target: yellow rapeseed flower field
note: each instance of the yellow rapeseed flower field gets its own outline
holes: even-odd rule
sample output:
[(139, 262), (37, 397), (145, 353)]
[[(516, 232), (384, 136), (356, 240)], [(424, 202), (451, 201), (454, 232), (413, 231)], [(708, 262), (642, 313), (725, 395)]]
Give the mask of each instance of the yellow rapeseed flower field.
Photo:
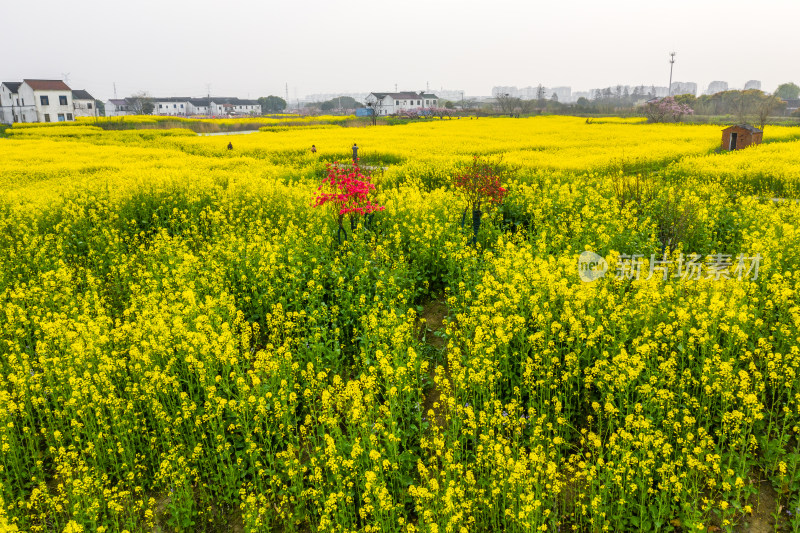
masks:
[[(561, 531), (732, 531), (750, 515), (763, 479), (771, 485), (780, 527), (800, 529), (800, 210), (796, 204), (800, 129), (768, 126), (762, 145), (731, 153), (716, 153), (722, 133), (716, 125), (647, 124), (640, 120), (561, 117), (432, 119), (396, 126), (342, 127), (327, 119), (252, 119), (266, 131), (234, 136), (199, 136), (188, 128), (148, 129), (153, 117), (134, 117), (123, 130), (113, 120), (11, 127), (0, 149), (0, 531), (264, 531), (372, 532)], [(355, 142), (381, 211), (344, 219), (324, 206), (312, 207), (328, 163), (348, 161)], [(474, 215), (451, 181), (475, 157), (493, 167), (507, 190), (502, 202)], [(585, 258), (604, 276), (586, 282)]]

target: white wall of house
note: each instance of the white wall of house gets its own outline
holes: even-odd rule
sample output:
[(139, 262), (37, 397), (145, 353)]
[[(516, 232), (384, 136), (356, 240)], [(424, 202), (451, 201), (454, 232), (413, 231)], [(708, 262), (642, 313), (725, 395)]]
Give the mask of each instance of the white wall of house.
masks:
[[(18, 93), (12, 92), (5, 84), (0, 84), (0, 123), (10, 124), (14, 122), (22, 122), (21, 117), (26, 107), (22, 106)], [(35, 109), (31, 106), (27, 106), (28, 114), (35, 116)]]
[(372, 93), (365, 98), (365, 103), (370, 107), (374, 108), (376, 115), (380, 116), (391, 115), (396, 112), (395, 101), (391, 96), (387, 95), (380, 100)]
[(36, 109), (37, 117), (37, 121), (42, 122), (50, 122), (69, 121), (74, 120), (74, 109), (72, 98), (71, 91), (61, 90), (35, 90), (24, 82), (20, 85), (19, 94), (22, 100), (33, 102)]
[(0, 123), (9, 124), (13, 122), (12, 112), (13, 98), (17, 93), (11, 93), (9, 89), (4, 85), (0, 83)]
[(184, 116), (190, 113), (190, 105), (188, 101), (177, 102), (171, 101), (154, 101), (155, 107), (153, 113), (157, 115)]
[(260, 113), (261, 109), (260, 105), (242, 104), (232, 104), (231, 111), (237, 114), (251, 114)]
[(127, 104), (122, 104), (118, 105), (111, 100), (107, 100), (105, 104), (105, 116), (108, 117), (124, 116), (132, 114), (128, 111)]
[(209, 107), (190, 102), (186, 105), (188, 105), (188, 115), (208, 115), (208, 108)]
[[(9, 124), (15, 122), (35, 122), (43, 120), (40, 106), (36, 106), (36, 91), (26, 84), (21, 84), (17, 93), (12, 93), (6, 85), (0, 83), (0, 122)], [(58, 113), (63, 114), (65, 120), (72, 120), (74, 113), (72, 107), (71, 96), (63, 91), (42, 91), (43, 94), (47, 94), (49, 103), (55, 102), (56, 105), (48, 108), (54, 114), (50, 121), (58, 121)], [(68, 96), (66, 106), (61, 106), (58, 96)], [(55, 96), (55, 100), (50, 100), (51, 96)]]
[(94, 100), (82, 99), (73, 99), (74, 109), (74, 117), (94, 117), (98, 116), (97, 113), (96, 103)]
[(381, 116), (392, 115), (401, 111), (437, 107), (438, 105), (438, 98), (433, 98), (429, 95), (427, 98), (422, 95), (408, 95), (402, 98), (394, 98), (391, 94), (387, 94), (379, 101), (373, 92), (365, 98), (365, 103), (375, 108), (377, 115)]

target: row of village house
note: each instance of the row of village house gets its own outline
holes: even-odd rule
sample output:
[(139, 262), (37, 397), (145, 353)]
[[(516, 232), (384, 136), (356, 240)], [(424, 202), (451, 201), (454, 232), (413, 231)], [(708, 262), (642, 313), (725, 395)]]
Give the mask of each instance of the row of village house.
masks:
[[(98, 116), (97, 102), (86, 90), (73, 90), (61, 80), (39, 80), (27, 79), (20, 82), (0, 82), (0, 123), (73, 121), (77, 117), (89, 117)], [(221, 116), (254, 115), (261, 114), (261, 107), (258, 101), (235, 98), (192, 98), (171, 97), (150, 99), (154, 106), (153, 114), (176, 116), (211, 115)], [(369, 112), (378, 115), (393, 115), (406, 110), (436, 108), (439, 101), (437, 95), (421, 92), (399, 92), (395, 93), (370, 93), (365, 101)], [(110, 99), (105, 104), (105, 116), (123, 116), (140, 112), (134, 99)]]
[[(256, 100), (241, 99), (233, 97), (194, 98), (182, 97), (170, 97), (166, 98), (152, 98), (150, 102), (154, 105), (153, 114), (158, 115), (181, 116), (205, 115), (226, 116), (249, 115), (259, 115), (263, 112), (260, 103)], [(135, 99), (110, 99), (105, 104), (105, 115), (110, 117), (137, 114)]]
[(96, 116), (97, 111), (95, 99), (85, 90), (73, 90), (60, 80), (33, 80), (27, 79), (20, 82), (0, 82), (0, 123), (27, 122), (47, 122), (72, 121), (75, 117), (88, 116)]
[[(0, 82), (0, 123), (29, 122), (52, 122), (73, 121), (77, 117), (98, 117), (97, 102), (86, 90), (73, 90), (61, 80), (39, 80), (27, 79), (20, 82)], [(156, 98), (150, 99), (154, 106), (153, 114), (179, 116), (204, 115), (254, 115), (261, 114), (261, 106), (257, 100), (247, 100), (235, 98)], [(134, 114), (137, 108), (131, 99), (110, 99), (105, 104), (105, 116), (120, 116)]]

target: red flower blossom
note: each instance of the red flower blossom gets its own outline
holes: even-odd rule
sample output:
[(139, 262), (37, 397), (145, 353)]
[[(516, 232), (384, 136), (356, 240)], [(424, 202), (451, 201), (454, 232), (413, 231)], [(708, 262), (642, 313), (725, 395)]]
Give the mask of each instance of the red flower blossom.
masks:
[(372, 202), (369, 197), (375, 189), (375, 185), (368, 181), (368, 177), (363, 175), (357, 164), (348, 165), (337, 163), (327, 164), (327, 175), (322, 181), (315, 199), (311, 205), (316, 208), (329, 204), (333, 204), (336, 217), (340, 225), (345, 215), (359, 214), (363, 215), (377, 211), (383, 211), (384, 207)]

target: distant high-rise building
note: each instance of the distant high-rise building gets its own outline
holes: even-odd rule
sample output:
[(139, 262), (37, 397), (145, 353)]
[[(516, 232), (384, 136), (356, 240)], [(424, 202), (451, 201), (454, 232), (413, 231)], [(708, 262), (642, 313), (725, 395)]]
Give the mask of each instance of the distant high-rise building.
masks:
[(528, 86), (518, 90), (517, 96), (523, 99), (530, 100), (537, 98), (537, 87)]
[(712, 95), (721, 92), (728, 91), (728, 83), (725, 81), (712, 81), (709, 85), (706, 94)]
[(437, 96), (442, 100), (447, 100), (455, 102), (461, 102), (462, 98), (467, 99), (465, 91), (459, 90), (448, 90), (442, 89), (436, 92)]
[(697, 95), (697, 84), (693, 82), (673, 82), (670, 88), (670, 95), (675, 96), (686, 94)]
[(502, 96), (519, 97), (519, 91), (516, 86), (496, 86), (492, 88), (492, 96), (495, 97)]
[(669, 92), (669, 88), (665, 86), (656, 86), (655, 89), (655, 97), (663, 98), (664, 97), (668, 96)]
[[(505, 95), (516, 98), (520, 98), (524, 100), (533, 100), (539, 98), (540, 85), (519, 88), (515, 86), (496, 86), (492, 88), (492, 97), (505, 96)], [(551, 87), (540, 86), (545, 99), (551, 99), (553, 94), (556, 94), (559, 102), (567, 102), (573, 100), (572, 95), (571, 87)], [(441, 96), (441, 92), (438, 94)]]
[(572, 94), (572, 98), (576, 101), (581, 98), (590, 99), (591, 99), (592, 96), (591, 91), (577, 91), (573, 93)]
[(548, 99), (551, 99), (553, 94), (555, 94), (559, 102), (563, 102), (562, 103), (571, 101), (572, 94), (571, 87), (567, 86), (562, 86), (560, 87), (554, 87), (548, 90), (546, 94)]
[(757, 80), (750, 80), (745, 83), (744, 89), (747, 90), (761, 90), (761, 81)]

